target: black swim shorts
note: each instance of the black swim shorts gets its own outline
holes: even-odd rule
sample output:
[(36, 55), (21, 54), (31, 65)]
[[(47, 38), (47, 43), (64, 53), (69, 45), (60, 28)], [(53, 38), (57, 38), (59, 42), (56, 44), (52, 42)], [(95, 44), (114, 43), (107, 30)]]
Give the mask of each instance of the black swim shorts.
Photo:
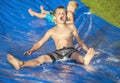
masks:
[(74, 52), (78, 52), (77, 51), (76, 49), (72, 47), (68, 47), (66, 48), (64, 47), (63, 49), (57, 50), (53, 52), (49, 53), (51, 54), (46, 54), (50, 56), (53, 61), (59, 60), (64, 58), (65, 57), (70, 58), (72, 53)]

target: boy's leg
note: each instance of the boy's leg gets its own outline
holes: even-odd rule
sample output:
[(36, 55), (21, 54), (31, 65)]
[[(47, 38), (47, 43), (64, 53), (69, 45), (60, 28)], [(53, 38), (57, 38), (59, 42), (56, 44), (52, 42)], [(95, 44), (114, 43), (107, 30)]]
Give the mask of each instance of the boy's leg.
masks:
[(14, 66), (16, 70), (19, 70), (20, 68), (27, 67), (32, 67), (39, 66), (39, 65), (44, 63), (47, 62), (52, 62), (52, 60), (48, 55), (44, 55), (39, 57), (38, 58), (26, 61), (21, 61), (9, 54), (8, 53), (7, 58), (9, 62), (10, 63)]
[(42, 6), (40, 6), (41, 13), (44, 14), (50, 14), (50, 12), (43, 9), (45, 8)]
[(29, 14), (32, 16), (34, 16), (33, 11), (32, 9), (28, 9)]
[(32, 9), (28, 9), (28, 13), (29, 12), (31, 16), (35, 16), (39, 18), (45, 18), (46, 16), (46, 14), (34, 12)]
[(87, 53), (84, 57), (78, 53), (76, 52), (73, 53), (70, 58), (77, 61), (77, 62), (82, 63), (86, 65), (88, 65), (93, 57), (94, 57), (95, 52), (93, 48), (90, 48)]
[(77, 52), (73, 52), (70, 58), (73, 60), (74, 60), (79, 63), (84, 63), (83, 56), (81, 55)]

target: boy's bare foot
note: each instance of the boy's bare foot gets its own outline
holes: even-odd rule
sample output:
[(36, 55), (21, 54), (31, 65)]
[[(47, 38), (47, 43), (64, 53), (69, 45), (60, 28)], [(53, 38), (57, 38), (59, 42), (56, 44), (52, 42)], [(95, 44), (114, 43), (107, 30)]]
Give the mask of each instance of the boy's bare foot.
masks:
[(44, 14), (50, 14), (50, 12), (43, 9), (45, 8), (42, 6), (40, 6), (41, 13)]
[(7, 54), (7, 59), (9, 62), (10, 63), (14, 66), (16, 70), (19, 70), (20, 68), (21, 63), (22, 65), (22, 61), (19, 60), (12, 56), (13, 55)]
[(40, 6), (41, 13), (44, 13), (44, 7), (42, 6)]
[(87, 65), (89, 64), (91, 60), (94, 56), (95, 52), (93, 48), (90, 48), (84, 58), (84, 64)]
[(28, 9), (28, 13), (29, 12), (31, 16), (33, 16), (33, 12), (32, 9)]
[(95, 54), (100, 54), (100, 52), (95, 52)]

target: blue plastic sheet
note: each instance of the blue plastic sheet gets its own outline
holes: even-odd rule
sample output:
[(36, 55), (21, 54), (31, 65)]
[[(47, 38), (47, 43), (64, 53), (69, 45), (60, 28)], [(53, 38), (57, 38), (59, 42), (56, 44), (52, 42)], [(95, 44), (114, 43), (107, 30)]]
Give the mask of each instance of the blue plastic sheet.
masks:
[[(75, 0), (78, 2), (79, 6), (75, 13), (75, 24), (78, 30), (79, 34), (81, 38), (86, 44), (89, 47), (94, 47), (96, 51), (97, 51), (101, 52), (93, 58), (90, 64), (91, 65), (86, 66), (75, 62), (75, 61), (71, 60), (54, 62), (55, 63), (47, 63), (37, 67), (31, 68), (29, 67), (23, 68), (20, 70), (15, 70), (13, 66), (12, 65), (8, 63), (6, 56), (8, 53), (13, 55), (21, 60), (29, 60), (37, 57), (41, 55), (41, 54), (45, 54), (55, 50), (55, 48), (54, 43), (52, 39), (48, 40), (49, 41), (37, 51), (30, 56), (23, 56), (23, 53), (27, 50), (31, 48), (34, 43), (41, 39), (41, 38), (47, 30), (54, 26), (55, 24), (48, 21), (44, 19), (40, 19), (36, 17), (32, 17), (28, 12), (29, 7), (30, 8), (37, 12), (41, 12), (39, 8), (42, 4), (46, 10), (48, 10), (52, 11), (58, 6), (62, 5), (66, 7), (69, 0), (0, 0), (0, 83), (120, 83), (120, 29), (110, 24), (99, 17), (89, 12), (89, 9), (82, 3), (78, 0)], [(77, 45), (75, 40), (76, 49), (80, 49), (80, 53), (84, 54), (84, 51), (78, 46)]]

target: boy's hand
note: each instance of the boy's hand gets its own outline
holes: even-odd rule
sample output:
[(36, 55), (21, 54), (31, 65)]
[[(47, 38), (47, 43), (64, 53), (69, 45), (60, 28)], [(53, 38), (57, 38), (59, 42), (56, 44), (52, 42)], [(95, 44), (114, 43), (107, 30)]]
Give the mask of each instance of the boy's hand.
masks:
[(32, 53), (33, 52), (29, 50), (23, 53), (25, 54), (22, 55), (31, 55)]

